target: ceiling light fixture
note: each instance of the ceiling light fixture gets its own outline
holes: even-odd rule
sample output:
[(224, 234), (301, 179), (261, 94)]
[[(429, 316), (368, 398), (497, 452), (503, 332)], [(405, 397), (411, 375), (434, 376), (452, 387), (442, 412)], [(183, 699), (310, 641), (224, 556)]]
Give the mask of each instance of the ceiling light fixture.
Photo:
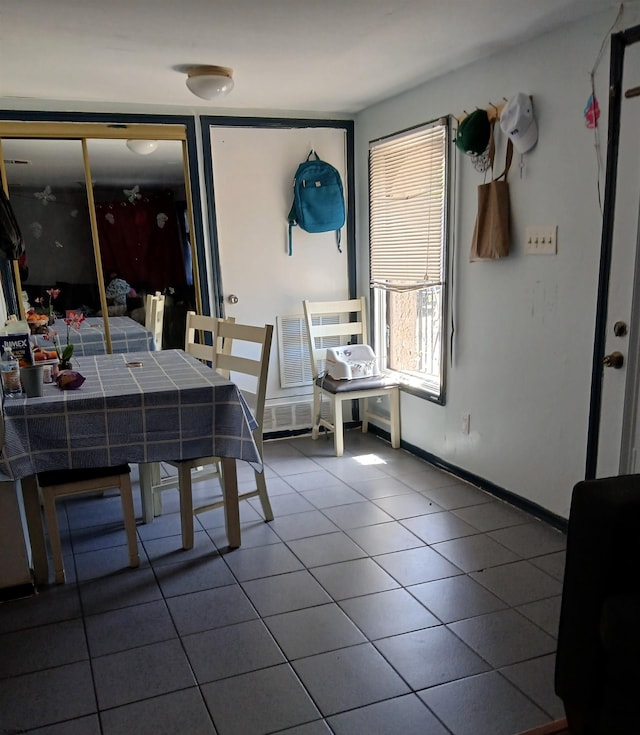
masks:
[(209, 100), (228, 94), (234, 88), (233, 73), (233, 69), (225, 67), (208, 65), (191, 66), (187, 70), (187, 77), (186, 84), (191, 92), (202, 99)]
[(127, 147), (133, 152), (139, 155), (148, 155), (154, 152), (158, 147), (158, 140), (134, 139), (128, 139), (126, 142)]

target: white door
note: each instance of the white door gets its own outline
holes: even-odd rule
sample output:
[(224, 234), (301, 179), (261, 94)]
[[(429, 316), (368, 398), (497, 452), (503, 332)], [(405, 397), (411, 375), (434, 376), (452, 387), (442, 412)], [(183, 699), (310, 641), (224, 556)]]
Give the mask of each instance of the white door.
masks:
[[(597, 476), (603, 477), (640, 471), (640, 459), (635, 459), (640, 450), (640, 413), (637, 408), (640, 385), (640, 252), (638, 246), (640, 231), (640, 135), (640, 96), (623, 97), (622, 101), (613, 240), (606, 333), (605, 353), (614, 363), (618, 353), (623, 356), (623, 364), (620, 368), (603, 366), (602, 396), (598, 451)], [(640, 86), (640, 42), (626, 48), (622, 92)]]
[[(341, 174), (346, 196), (346, 133), (344, 129), (328, 128), (260, 128), (212, 126), (210, 130), (213, 168), (213, 179), (219, 255), (225, 315), (247, 324), (274, 324), (274, 335), (268, 381), (267, 402), (292, 400), (311, 394), (311, 385), (289, 385), (296, 380), (281, 379), (282, 361), (299, 363), (301, 359), (308, 360), (306, 339), (297, 354), (287, 350), (284, 358), (279, 332), (283, 319), (302, 314), (302, 299), (340, 299), (348, 297), (348, 278), (346, 228), (342, 230), (342, 253), (337, 249), (335, 233), (309, 234), (294, 226), (292, 256), (288, 254), (288, 216), (293, 196), (293, 178), (297, 167), (314, 148), (320, 158), (334, 165)], [(271, 428), (297, 428), (280, 424)]]

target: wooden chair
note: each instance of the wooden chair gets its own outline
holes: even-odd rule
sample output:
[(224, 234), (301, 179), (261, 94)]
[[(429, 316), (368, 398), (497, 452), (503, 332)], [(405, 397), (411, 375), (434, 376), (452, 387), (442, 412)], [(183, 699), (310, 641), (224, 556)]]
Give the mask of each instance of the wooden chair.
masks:
[[(259, 327), (235, 323), (233, 319), (224, 320), (188, 312), (186, 330), (185, 351), (208, 364), (225, 377), (252, 384), (245, 390), (241, 384), (242, 392), (254, 415), (258, 425), (253, 434), (259, 453), (263, 457), (263, 423), (268, 369), (273, 329), (272, 324)], [(179, 487), (183, 542), (183, 548), (187, 549), (193, 547), (193, 515), (226, 506), (223, 498), (216, 498), (210, 502), (194, 508), (192, 497), (192, 483), (212, 478), (222, 479), (220, 472), (220, 457), (205, 457), (186, 460), (166, 462), (178, 469), (178, 476), (161, 479), (152, 483), (154, 512), (161, 513), (160, 495), (166, 488)], [(256, 488), (238, 494), (240, 500), (259, 497), (266, 522), (274, 519), (268, 495), (264, 473), (255, 471)], [(209, 342), (196, 340), (196, 332), (209, 334)]]
[(56, 509), (56, 500), (60, 498), (97, 492), (112, 488), (119, 488), (122, 505), (129, 555), (129, 567), (139, 567), (139, 557), (136, 533), (136, 523), (130, 478), (130, 468), (127, 464), (114, 467), (71, 470), (57, 470), (38, 473), (37, 478), (44, 507), (45, 522), (50, 543), (54, 567), (55, 581), (62, 584), (65, 580), (65, 574)]
[[(363, 399), (362, 422), (362, 432), (366, 433), (373, 414), (368, 409), (368, 399), (389, 396), (389, 418), (375, 414), (375, 420), (388, 427), (393, 448), (400, 447), (400, 404), (398, 384), (385, 376), (359, 378), (347, 380), (335, 380), (325, 374), (324, 364), (327, 347), (367, 342), (367, 330), (365, 300), (361, 297), (356, 299), (324, 302), (303, 301), (310, 355), (314, 379), (312, 439), (318, 439), (320, 426), (334, 433), (335, 456), (342, 456), (344, 452), (343, 402)], [(321, 416), (323, 397), (330, 401), (332, 410), (332, 421)]]
[(147, 294), (145, 301), (145, 328), (153, 334), (155, 349), (157, 351), (162, 350), (163, 328), (165, 300), (165, 296), (158, 291), (153, 295)]

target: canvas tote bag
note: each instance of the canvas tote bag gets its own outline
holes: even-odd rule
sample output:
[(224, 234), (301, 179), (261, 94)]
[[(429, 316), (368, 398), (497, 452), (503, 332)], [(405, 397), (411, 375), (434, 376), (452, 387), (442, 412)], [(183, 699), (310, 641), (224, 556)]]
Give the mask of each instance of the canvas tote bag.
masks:
[[(510, 202), (507, 178), (513, 155), (513, 146), (510, 138), (507, 144), (505, 168), (501, 174), (490, 181), (478, 186), (478, 208), (472, 241), (470, 261), (493, 259), (508, 256), (510, 247)], [(495, 153), (494, 129), (495, 120), (492, 125), (489, 149), (489, 159), (491, 171), (493, 172)]]

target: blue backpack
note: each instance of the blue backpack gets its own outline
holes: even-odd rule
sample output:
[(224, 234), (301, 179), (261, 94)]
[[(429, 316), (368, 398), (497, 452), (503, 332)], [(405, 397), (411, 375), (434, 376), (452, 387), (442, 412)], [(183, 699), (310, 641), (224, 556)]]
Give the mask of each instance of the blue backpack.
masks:
[[(289, 228), (289, 255), (292, 255), (292, 228), (297, 225), (307, 232), (316, 233), (336, 230), (337, 249), (341, 252), (341, 229), (345, 222), (345, 205), (342, 181), (339, 172), (331, 165), (321, 160), (315, 151), (311, 150), (306, 160), (298, 166), (294, 179), (294, 200), (288, 216)], [(313, 154), (316, 160), (310, 159)]]

